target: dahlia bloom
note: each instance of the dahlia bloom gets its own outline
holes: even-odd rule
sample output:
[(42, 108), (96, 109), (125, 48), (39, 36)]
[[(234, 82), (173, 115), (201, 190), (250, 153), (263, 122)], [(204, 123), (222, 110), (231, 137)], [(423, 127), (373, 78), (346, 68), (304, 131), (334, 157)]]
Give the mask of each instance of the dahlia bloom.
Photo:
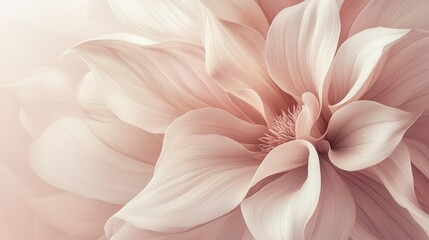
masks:
[[(79, 84), (78, 109), (70, 108), (46, 128), (33, 130), (35, 116), (28, 111), (21, 115), (21, 121), (35, 138), (29, 153), (32, 168), (40, 178), (62, 191), (85, 200), (73, 203), (70, 197), (59, 199), (56, 210), (68, 206), (78, 206), (76, 212), (95, 211), (93, 219), (65, 214), (66, 218), (87, 221), (79, 225), (55, 221), (50, 200), (33, 206), (59, 230), (81, 237), (93, 237), (92, 224), (97, 225), (110, 213), (117, 212), (106, 222), (104, 239), (402, 239), (429, 239), (429, 196), (425, 191), (429, 183), (428, 99), (429, 21), (425, 14), (429, 6), (427, 1), (394, 1), (312, 0), (300, 1), (208, 0), (166, 1), (110, 0), (111, 8), (120, 19), (138, 29), (141, 35), (119, 34), (108, 35), (80, 43), (69, 50), (81, 56), (91, 70)], [(20, 80), (8, 86), (21, 91), (27, 82)], [(65, 102), (75, 104), (72, 96)]]

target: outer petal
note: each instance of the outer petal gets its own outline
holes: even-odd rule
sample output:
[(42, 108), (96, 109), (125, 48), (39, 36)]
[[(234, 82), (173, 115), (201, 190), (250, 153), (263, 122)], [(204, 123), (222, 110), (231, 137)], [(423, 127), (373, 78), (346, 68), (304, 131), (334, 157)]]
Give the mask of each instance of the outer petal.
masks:
[(332, 65), (329, 79), (326, 83), (328, 86), (328, 93), (325, 93), (329, 104), (333, 105), (332, 108), (337, 109), (348, 102), (359, 99), (365, 92), (377, 76), (382, 68), (383, 61), (381, 61), (383, 54), (388, 48), (390, 44), (407, 34), (409, 30), (381, 28), (371, 28), (363, 31), (353, 36), (341, 45), (335, 57)]
[(84, 43), (75, 48), (89, 64), (95, 77), (102, 88), (106, 97), (106, 104), (120, 119), (154, 133), (164, 133), (167, 127), (175, 118), (192, 109), (210, 106), (217, 107), (229, 110), (238, 116), (246, 115), (236, 107), (227, 93), (208, 76), (204, 64), (204, 52), (195, 45), (179, 42), (169, 42), (151, 45), (143, 45), (135, 39), (128, 38), (128, 41), (110, 40), (97, 40)]
[[(304, 235), (305, 227), (315, 210), (318, 202), (321, 187), (320, 178), (319, 160), (317, 155), (310, 154), (308, 160), (308, 167), (302, 167), (288, 172), (273, 182), (270, 183), (261, 190), (249, 198), (245, 199), (241, 205), (244, 218), (252, 234), (258, 239), (303, 239)], [(285, 165), (288, 156), (287, 152), (283, 152), (283, 157), (286, 161), (281, 161)]]
[(268, 34), (266, 55), (269, 73), (279, 87), (296, 98), (300, 98), (304, 92), (311, 92), (318, 96), (335, 53), (340, 31), (340, 23), (339, 12), (337, 4), (334, 0), (309, 0), (297, 5), (284, 9), (276, 18), (273, 22)]
[(429, 106), (427, 103), (429, 100), (429, 81), (427, 77), (429, 70), (427, 63), (429, 60), (429, 33), (418, 31), (412, 31), (391, 47), (389, 54), (382, 72), (372, 88), (362, 98), (373, 100), (389, 106), (399, 108), (408, 111), (423, 112), (420, 118), (416, 121), (415, 126), (411, 127), (407, 137), (418, 140), (429, 146), (429, 140), (426, 133), (429, 128)]
[(36, 173), (46, 181), (53, 185), (65, 190), (85, 197), (98, 199), (111, 203), (124, 204), (134, 196), (146, 185), (152, 175), (153, 169), (153, 165), (137, 161), (120, 152), (103, 142), (102, 139), (97, 138), (84, 121), (76, 118), (66, 118), (51, 125), (33, 145), (29, 154), (32, 166)]
[(429, 233), (429, 215), (424, 212), (420, 207), (414, 189), (414, 184), (411, 161), (410, 160), (410, 154), (406, 145), (407, 144), (400, 144), (391, 155), (389, 158), (379, 164), (368, 169), (368, 172), (372, 173), (386, 188), (399, 205), (407, 209), (416, 221), (425, 231)]
[(402, 239), (406, 240), (421, 239), (428, 239), (426, 234), (422, 228), (416, 223), (410, 215), (407, 210), (398, 205), (386, 189), (377, 182), (361, 174), (348, 172), (343, 174), (344, 179), (353, 195), (356, 205), (357, 216), (356, 221), (356, 225), (358, 229), (352, 232), (352, 239), (367, 239), (371, 239), (371, 236), (376, 239)]
[(344, 170), (353, 171), (362, 169), (376, 164), (382, 161), (389, 156), (400, 142), (405, 132), (418, 116), (418, 114), (410, 113), (396, 109), (387, 107), (375, 102), (367, 101), (356, 101), (338, 110), (331, 118), (328, 126), (326, 138), (329, 142), (331, 147), (328, 154), (330, 159), (335, 165)]
[(356, 211), (353, 197), (347, 186), (335, 169), (327, 162), (328, 158), (324, 156), (320, 156), (321, 172), (321, 191), (318, 205), (311, 219), (306, 227), (305, 238), (308, 239), (348, 239), (355, 223)]
[(166, 133), (162, 151), (155, 170), (154, 176), (146, 188), (111, 219), (107, 226), (107, 232), (110, 233), (119, 219), (126, 221), (142, 229), (170, 233), (185, 231), (224, 215), (236, 207), (245, 196), (250, 186), (251, 180), (259, 162), (256, 158), (255, 153), (248, 150), (241, 144), (252, 143), (249, 137), (254, 134), (261, 134), (264, 127), (247, 123), (222, 110), (214, 109), (193, 110), (173, 122)]
[(112, 240), (146, 239), (167, 240), (180, 240), (199, 239), (216, 240), (220, 239), (224, 240), (250, 240), (254, 238), (246, 238), (248, 233), (247, 227), (243, 219), (240, 209), (239, 208), (223, 216), (201, 226), (182, 233), (162, 233), (140, 229), (128, 223), (126, 223), (117, 230), (110, 238)]
[(201, 13), (199, 1), (195, 0), (151, 0), (147, 1), (135, 0), (109, 0), (113, 12), (123, 21), (132, 25), (146, 36), (152, 38), (160, 40), (177, 39), (183, 39), (199, 43), (200, 41)]
[[(365, 29), (375, 27), (389, 27), (396, 28), (419, 29), (429, 30), (429, 20), (427, 17), (427, 10), (429, 7), (429, 3), (424, 0), (412, 0), (408, 1), (394, 0), (366, 0), (362, 1), (346, 0), (344, 4), (349, 6), (348, 8), (344, 8), (344, 16), (347, 15), (352, 18), (349, 20), (350, 26), (344, 25), (343, 28), (348, 34), (350, 36)], [(354, 20), (351, 15), (356, 15), (351, 13), (353, 8), (359, 13)]]

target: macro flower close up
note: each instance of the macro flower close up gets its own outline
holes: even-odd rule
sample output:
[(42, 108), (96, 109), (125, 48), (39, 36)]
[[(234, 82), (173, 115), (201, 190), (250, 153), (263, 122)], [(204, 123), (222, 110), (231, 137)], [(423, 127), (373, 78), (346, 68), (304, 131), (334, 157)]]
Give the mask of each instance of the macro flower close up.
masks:
[[(10, 196), (0, 201), (5, 206), (16, 204), (27, 211), (22, 218), (7, 208), (1, 209), (7, 213), (0, 221), (10, 229), (2, 235), (9, 239), (15, 233), (9, 228), (24, 218), (33, 221), (26, 236), (37, 236), (41, 239), (102, 239), (123, 240), (146, 239), (226, 239), (230, 240), (333, 239), (429, 239), (429, 24), (429, 2), (425, 0), (159, 0), (109, 0), (110, 10), (126, 25), (117, 27), (131, 32), (111, 33), (76, 42), (61, 57), (62, 61), (78, 56), (89, 68), (79, 78), (60, 67), (39, 70), (30, 74), (1, 78), (0, 87), (14, 95), (15, 117), (6, 124), (22, 127), (28, 135), (25, 159), (19, 167), (10, 162), (0, 164), (0, 190)], [(73, 68), (79, 61), (72, 59), (67, 68)], [(33, 174), (29, 181), (25, 174)]]

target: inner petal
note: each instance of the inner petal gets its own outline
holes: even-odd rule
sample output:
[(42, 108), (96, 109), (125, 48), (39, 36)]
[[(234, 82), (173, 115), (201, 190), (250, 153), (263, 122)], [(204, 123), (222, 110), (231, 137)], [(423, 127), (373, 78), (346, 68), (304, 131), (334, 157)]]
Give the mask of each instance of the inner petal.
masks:
[(300, 112), (301, 112), (302, 108), (301, 106), (293, 106), (292, 108), (288, 108), (287, 112), (283, 111), (282, 110), (282, 114), (275, 117), (273, 123), (268, 128), (267, 132), (263, 136), (259, 138), (260, 143), (259, 146), (261, 152), (267, 153), (276, 147), (282, 144), (296, 139), (295, 126), (296, 128), (296, 121)]

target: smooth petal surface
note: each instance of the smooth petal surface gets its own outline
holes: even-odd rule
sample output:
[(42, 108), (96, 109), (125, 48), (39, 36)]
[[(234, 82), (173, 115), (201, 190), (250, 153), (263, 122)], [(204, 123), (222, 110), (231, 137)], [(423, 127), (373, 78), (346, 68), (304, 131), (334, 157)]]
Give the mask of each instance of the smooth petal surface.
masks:
[(373, 82), (373, 78), (377, 78), (379, 73), (383, 66), (382, 56), (388, 48), (389, 44), (399, 39), (409, 32), (410, 30), (382, 28), (373, 28), (362, 31), (348, 39), (341, 45), (333, 61), (330, 74), (326, 84), (328, 84), (328, 93), (325, 93), (329, 104), (332, 105), (332, 109), (337, 109), (348, 102), (359, 99), (364, 94), (366, 90)]
[(412, 170), (412, 165), (410, 159), (410, 154), (407, 146), (402, 142), (389, 157), (389, 158), (379, 164), (368, 169), (368, 172), (372, 173), (386, 188), (399, 205), (407, 209), (418, 224), (427, 232), (429, 232), (429, 215), (427, 214), (421, 209), (414, 190), (414, 182)]
[(182, 39), (198, 43), (201, 41), (200, 37), (200, 33), (202, 13), (200, 7), (199, 1), (195, 0), (151, 0), (147, 1), (135, 0), (108, 0), (114, 13), (123, 21), (133, 26), (142, 32), (145, 36), (159, 40)]
[(356, 205), (356, 226), (359, 227), (352, 232), (352, 239), (372, 239), (402, 239), (407, 240), (422, 239), (429, 239), (424, 231), (414, 220), (410, 215), (407, 210), (398, 205), (387, 190), (379, 183), (364, 175), (359, 173), (352, 173), (343, 173), (343, 179), (347, 184), (354, 198)]
[(326, 156), (320, 156), (321, 174), (321, 188), (319, 200), (317, 207), (312, 217), (306, 227), (305, 235), (305, 239), (349, 239), (350, 235), (355, 223), (356, 211), (353, 197), (348, 187), (344, 182), (341, 177), (331, 165), (327, 162), (328, 160)]
[[(408, 1), (394, 0), (367, 0), (361, 1), (347, 0), (344, 2), (356, 2), (354, 8), (360, 10), (359, 13), (353, 21), (351, 21), (351, 27), (347, 26), (344, 26), (344, 30), (350, 29), (348, 32), (348, 36), (354, 35), (356, 33), (368, 28), (377, 27), (405, 28), (408, 29), (420, 29), (429, 30), (429, 20), (427, 17), (426, 11), (429, 7), (429, 3), (424, 0), (412, 0)], [(343, 12), (345, 16), (348, 12), (350, 15), (350, 10)]]
[[(300, 139), (307, 138), (314, 139), (312, 132), (313, 127), (320, 115), (321, 107), (320, 109), (320, 104), (316, 96), (308, 92), (303, 94), (302, 99), (303, 103), (301, 111), (296, 121), (295, 130), (296, 137)], [(319, 129), (320, 125), (315, 126), (318, 134), (316, 135), (321, 135), (321, 130)]]
[(281, 11), (286, 8), (297, 4), (303, 1), (304, 0), (258, 0), (259, 4), (264, 13), (269, 21), (270, 22), (272, 22), (276, 15)]
[(211, 106), (229, 110), (238, 116), (245, 118), (245, 113), (241, 112), (232, 102), (228, 94), (207, 75), (204, 63), (204, 53), (198, 46), (182, 42), (168, 42), (150, 45), (143, 45), (135, 39), (126, 41), (112, 40), (97, 40), (85, 42), (74, 49), (86, 60), (106, 97), (106, 104), (120, 119), (154, 133), (164, 133), (167, 127), (175, 118), (192, 109)]
[(330, 144), (331, 148), (328, 153), (330, 161), (340, 168), (349, 171), (354, 171), (369, 167), (382, 161), (389, 156), (400, 142), (405, 132), (420, 114), (411, 113), (388, 107), (375, 102), (367, 101), (357, 101), (347, 105), (336, 112), (331, 118), (328, 126), (326, 138)]
[[(256, 239), (303, 239), (304, 235), (305, 227), (315, 210), (318, 202), (321, 187), (320, 178), (319, 160), (316, 154), (308, 158), (308, 167), (303, 167), (289, 171), (279, 178), (267, 185), (254, 195), (244, 200), (241, 205), (244, 218), (251, 232)], [(283, 164), (286, 164), (288, 154), (284, 153), (284, 159)]]
[(109, 238), (112, 240), (147, 239), (166, 240), (171, 239), (180, 240), (199, 239), (216, 240), (220, 239), (231, 240), (253, 240), (253, 237), (247, 235), (248, 233), (247, 227), (243, 219), (240, 209), (239, 208), (223, 216), (201, 226), (182, 233), (162, 233), (140, 229), (128, 223), (126, 223)]
[(304, 92), (310, 92), (319, 97), (323, 83), (336, 51), (340, 30), (340, 22), (338, 6), (334, 0), (309, 0), (294, 6), (287, 8), (280, 12), (273, 22), (269, 31), (267, 39), (267, 43), (266, 58), (269, 72), (272, 78), (280, 88), (294, 97), (299, 99)]
[(254, 143), (257, 138), (249, 139), (253, 134), (257, 135), (261, 134), (265, 127), (247, 123), (222, 110), (216, 109), (202, 109), (192, 111), (176, 119), (171, 125), (166, 133), (161, 154), (156, 167), (154, 175), (147, 187), (112, 218), (106, 227), (109, 234), (120, 219), (143, 229), (168, 233), (182, 232), (205, 223), (223, 215), (234, 209), (246, 195), (259, 162), (256, 158), (255, 153), (246, 149), (243, 145)]
[(49, 183), (59, 188), (85, 197), (97, 199), (110, 203), (123, 204), (127, 202), (134, 196), (147, 184), (153, 173), (153, 165), (135, 160), (109, 146), (95, 135), (88, 126), (86, 122), (77, 118), (65, 118), (51, 125), (32, 146), (29, 155), (32, 167), (37, 174), (43, 179)]

